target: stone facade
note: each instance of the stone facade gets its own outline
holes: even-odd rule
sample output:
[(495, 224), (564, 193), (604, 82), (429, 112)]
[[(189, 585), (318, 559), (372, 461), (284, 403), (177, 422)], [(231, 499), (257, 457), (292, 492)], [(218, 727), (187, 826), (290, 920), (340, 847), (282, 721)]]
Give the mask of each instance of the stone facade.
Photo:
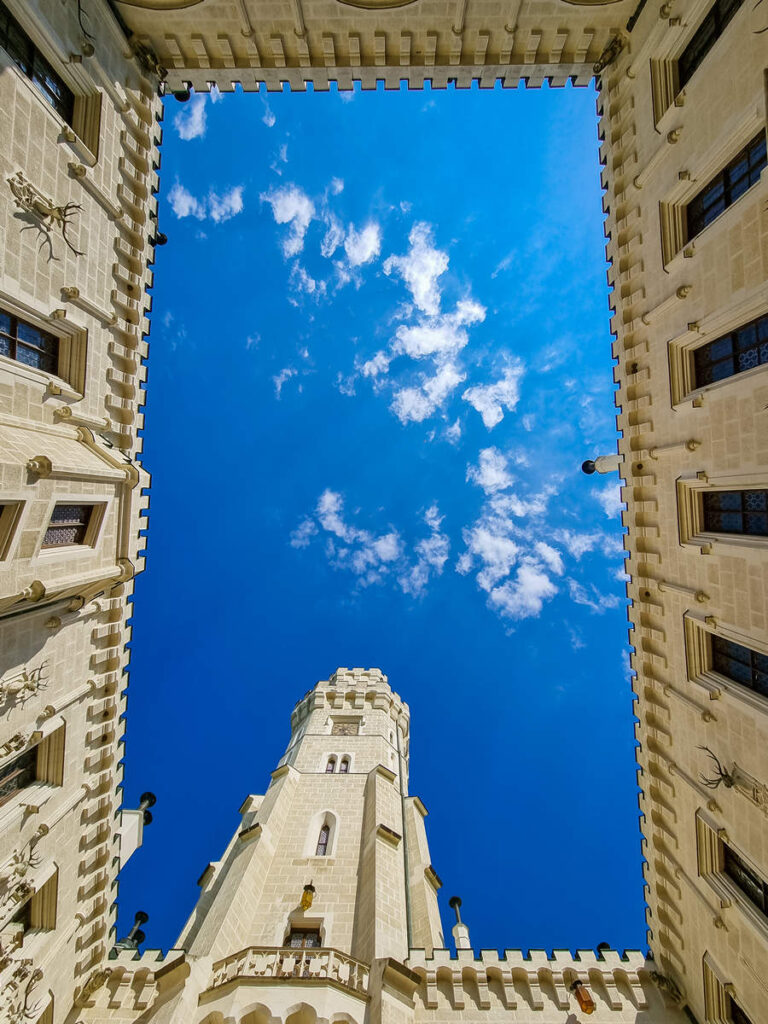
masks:
[[(0, 806), (0, 1016), (10, 1020), (312, 1021), (465, 1017), (558, 1021), (573, 1003), (570, 984), (581, 979), (596, 996), (595, 1020), (677, 1020), (676, 1002), (699, 1022), (768, 1021), (768, 920), (756, 905), (755, 887), (768, 882), (768, 703), (754, 667), (768, 654), (766, 536), (722, 530), (708, 513), (719, 492), (768, 491), (768, 372), (757, 343), (731, 372), (707, 376), (699, 360), (719, 338), (726, 347), (768, 312), (768, 175), (756, 156), (749, 188), (735, 195), (740, 151), (765, 143), (768, 3), (746, 0), (733, 12), (711, 1), (580, 3), (550, 0), (4, 0), (4, 5), (75, 98), (67, 118), (57, 114), (7, 53), (0, 49), (0, 121), (2, 136), (0, 310), (58, 339), (56, 365), (43, 370), (0, 356), (0, 775), (24, 763), (35, 780)], [(407, 710), (378, 674), (351, 674), (319, 685), (294, 711), (293, 740), (264, 798), (250, 797), (229, 850), (203, 877), (201, 900), (181, 939), (186, 950), (109, 958), (113, 881), (138, 832), (120, 828), (118, 767), (132, 576), (140, 570), (147, 478), (140, 464), (141, 392), (155, 223), (161, 87), (183, 99), (190, 89), (350, 87), (448, 86), (588, 83), (596, 73), (624, 499), (649, 929), (654, 966), (635, 956), (474, 954), (464, 946), (453, 960), (443, 948), (420, 800), (407, 795)], [(324, 951), (290, 963), (280, 945), (312, 860), (310, 830), (328, 813), (332, 852), (313, 876)], [(91, 509), (80, 544), (43, 547), (55, 506), (63, 504)], [(727, 209), (694, 223), (694, 211), (728, 167)], [(334, 716), (367, 719), (357, 736), (327, 733)], [(752, 676), (722, 660), (729, 646), (752, 657)], [(326, 774), (321, 761), (333, 753), (350, 771)]]

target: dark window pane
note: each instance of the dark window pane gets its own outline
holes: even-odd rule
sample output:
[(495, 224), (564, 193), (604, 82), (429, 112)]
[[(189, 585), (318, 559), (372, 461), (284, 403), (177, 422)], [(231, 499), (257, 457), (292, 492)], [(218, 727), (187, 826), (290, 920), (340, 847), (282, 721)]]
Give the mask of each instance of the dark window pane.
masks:
[(768, 696), (768, 656), (727, 640), (718, 636), (713, 636), (711, 640), (712, 666), (715, 670), (730, 679), (739, 683), (764, 696)]
[(752, 1024), (750, 1019), (733, 998), (729, 996), (729, 1015), (733, 1024)]
[(31, 40), (0, 1), (0, 26), (4, 29), (0, 38), (0, 43), (17, 66), (34, 84), (45, 98), (57, 111), (62, 118), (71, 124), (74, 110), (74, 95), (61, 78), (37, 49)]
[(9, 334), (11, 333), (12, 323), (12, 317), (6, 312), (0, 309), (0, 331)]
[(0, 333), (0, 355), (11, 356), (11, 340)]
[(765, 913), (768, 908), (768, 888), (758, 874), (737, 854), (725, 843), (724, 848), (724, 862), (725, 872), (752, 903), (760, 910)]
[(87, 505), (61, 505), (55, 506), (50, 523), (43, 540), (43, 547), (64, 546), (78, 544), (83, 544), (93, 506)]
[(698, 29), (681, 55), (678, 61), (678, 74), (679, 84), (681, 88), (688, 82), (718, 38), (723, 32), (744, 0), (717, 0), (711, 9), (707, 12)]
[(0, 769), (0, 807), (7, 802), (20, 790), (25, 788), (36, 779), (37, 750), (34, 748), (23, 753)]
[[(726, 336), (715, 339), (695, 350), (693, 354), (695, 386), (700, 387), (743, 371), (768, 363), (768, 314), (738, 328)], [(729, 358), (731, 353), (735, 353), (735, 358)]]
[(728, 165), (705, 186), (687, 205), (686, 213), (688, 240), (692, 238), (744, 193), (753, 184), (757, 181), (766, 163), (766, 147), (765, 132), (761, 131), (749, 144), (732, 159)]

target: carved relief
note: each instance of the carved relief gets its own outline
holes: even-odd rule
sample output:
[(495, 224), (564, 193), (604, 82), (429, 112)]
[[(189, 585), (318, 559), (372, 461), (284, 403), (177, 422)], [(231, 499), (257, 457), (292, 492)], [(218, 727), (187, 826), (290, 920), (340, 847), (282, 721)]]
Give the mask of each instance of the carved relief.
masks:
[(0, 1019), (9, 1024), (18, 1024), (36, 1019), (42, 1007), (42, 1001), (33, 1002), (34, 989), (43, 977), (43, 972), (39, 969), (33, 969), (29, 960), (15, 962), (12, 973), (9, 978), (5, 979), (0, 992)]
[(56, 205), (53, 200), (42, 193), (26, 179), (22, 172), (18, 171), (15, 175), (7, 180), (18, 207), (33, 218), (33, 223), (27, 226), (35, 226), (43, 237), (40, 244), (40, 249), (47, 244), (49, 253), (48, 260), (59, 260), (53, 253), (52, 231), (56, 228), (60, 229), (62, 237), (70, 250), (77, 256), (84, 255), (84, 252), (77, 250), (67, 236), (67, 228), (76, 214), (82, 210), (81, 205), (71, 202), (61, 205)]
[(25, 666), (20, 672), (0, 681), (0, 711), (5, 704), (22, 703), (41, 689), (45, 688), (43, 673), (48, 663), (44, 661), (37, 667), (30, 670)]

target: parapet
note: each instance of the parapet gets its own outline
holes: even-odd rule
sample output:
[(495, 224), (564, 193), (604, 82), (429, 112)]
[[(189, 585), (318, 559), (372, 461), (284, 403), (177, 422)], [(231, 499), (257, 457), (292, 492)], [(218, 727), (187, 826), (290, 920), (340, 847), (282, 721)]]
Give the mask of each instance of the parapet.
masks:
[(522, 950), (481, 950), (463, 949), (454, 954), (448, 949), (435, 949), (431, 957), (422, 949), (411, 949), (406, 965), (421, 979), (420, 992), (426, 1008), (436, 1009), (441, 1006), (458, 1010), (477, 1004), (482, 1009), (490, 1009), (501, 1002), (506, 1009), (529, 1006), (535, 1010), (556, 1008), (560, 1010), (577, 1009), (571, 989), (575, 982), (581, 982), (588, 990), (596, 1005), (605, 1004), (609, 1010), (632, 1009), (636, 1011), (652, 1009), (654, 1005), (663, 1006), (662, 998), (650, 976), (655, 967), (638, 951), (631, 951), (622, 955), (611, 949), (598, 954), (591, 950), (575, 952), (556, 950), (549, 956), (544, 950), (532, 950), (525, 954)]

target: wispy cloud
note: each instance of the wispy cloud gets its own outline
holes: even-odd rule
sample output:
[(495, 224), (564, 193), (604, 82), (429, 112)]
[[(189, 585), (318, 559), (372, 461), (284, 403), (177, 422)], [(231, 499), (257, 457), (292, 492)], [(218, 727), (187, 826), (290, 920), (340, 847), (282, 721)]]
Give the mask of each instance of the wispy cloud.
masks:
[(501, 378), (492, 383), (473, 386), (464, 391), (462, 398), (475, 408), (481, 415), (484, 425), (490, 430), (504, 419), (504, 410), (514, 411), (520, 399), (520, 381), (524, 373), (524, 367), (520, 361), (515, 361), (505, 368)]
[(306, 193), (299, 187), (291, 184), (272, 189), (260, 195), (260, 199), (270, 205), (276, 223), (289, 226), (288, 233), (281, 242), (282, 254), (287, 258), (298, 255), (302, 251), (307, 230), (315, 214), (315, 205)]
[(459, 384), (465, 380), (466, 375), (460, 372), (454, 363), (449, 361), (442, 364), (432, 376), (423, 375), (423, 379), (417, 386), (405, 387), (395, 392), (391, 404), (391, 409), (402, 423), (413, 422), (420, 422), (433, 415), (436, 410), (443, 405)]
[(596, 492), (596, 498), (608, 518), (617, 518), (620, 514), (624, 506), (621, 496), (621, 489), (619, 484), (611, 484)]
[(212, 219), (216, 224), (229, 220), (244, 210), (243, 193), (243, 186), (235, 186), (220, 194), (212, 191), (205, 198), (199, 199), (177, 181), (168, 192), (168, 200), (176, 217), (182, 219), (191, 216), (199, 220)]
[(508, 459), (498, 448), (492, 447), (480, 451), (477, 466), (471, 465), (467, 467), (466, 479), (478, 485), (487, 494), (492, 494), (510, 487), (514, 484), (515, 478), (508, 472)]
[(390, 581), (406, 594), (417, 597), (423, 595), (432, 577), (441, 575), (450, 553), (450, 541), (442, 529), (442, 520), (437, 505), (430, 506), (423, 514), (422, 520), (429, 533), (410, 546), (398, 530), (390, 526), (385, 532), (378, 532), (356, 526), (346, 513), (343, 496), (337, 491), (326, 489), (320, 496), (313, 514), (304, 518), (290, 536), (289, 544), (298, 550), (308, 547), (316, 537), (323, 539), (326, 559), (334, 569), (351, 573), (357, 585), (364, 587)]
[(297, 375), (297, 370), (293, 367), (289, 366), (280, 370), (278, 374), (272, 377), (273, 382), (275, 389), (275, 393), (278, 400), (281, 398), (283, 386), (291, 378)]
[(174, 118), (173, 124), (180, 138), (186, 141), (205, 137), (207, 123), (206, 108), (206, 96), (201, 94), (195, 94)]
[(374, 221), (370, 221), (358, 232), (354, 225), (350, 225), (347, 235), (344, 241), (344, 250), (350, 265), (355, 268), (368, 263), (378, 257), (381, 247), (381, 229), (379, 224)]
[(387, 275), (397, 274), (404, 280), (418, 309), (430, 316), (439, 313), (441, 296), (437, 283), (439, 278), (448, 269), (449, 261), (447, 253), (434, 247), (432, 227), (424, 222), (418, 222), (412, 227), (409, 237), (410, 249), (404, 256), (391, 256), (385, 261), (383, 269)]

